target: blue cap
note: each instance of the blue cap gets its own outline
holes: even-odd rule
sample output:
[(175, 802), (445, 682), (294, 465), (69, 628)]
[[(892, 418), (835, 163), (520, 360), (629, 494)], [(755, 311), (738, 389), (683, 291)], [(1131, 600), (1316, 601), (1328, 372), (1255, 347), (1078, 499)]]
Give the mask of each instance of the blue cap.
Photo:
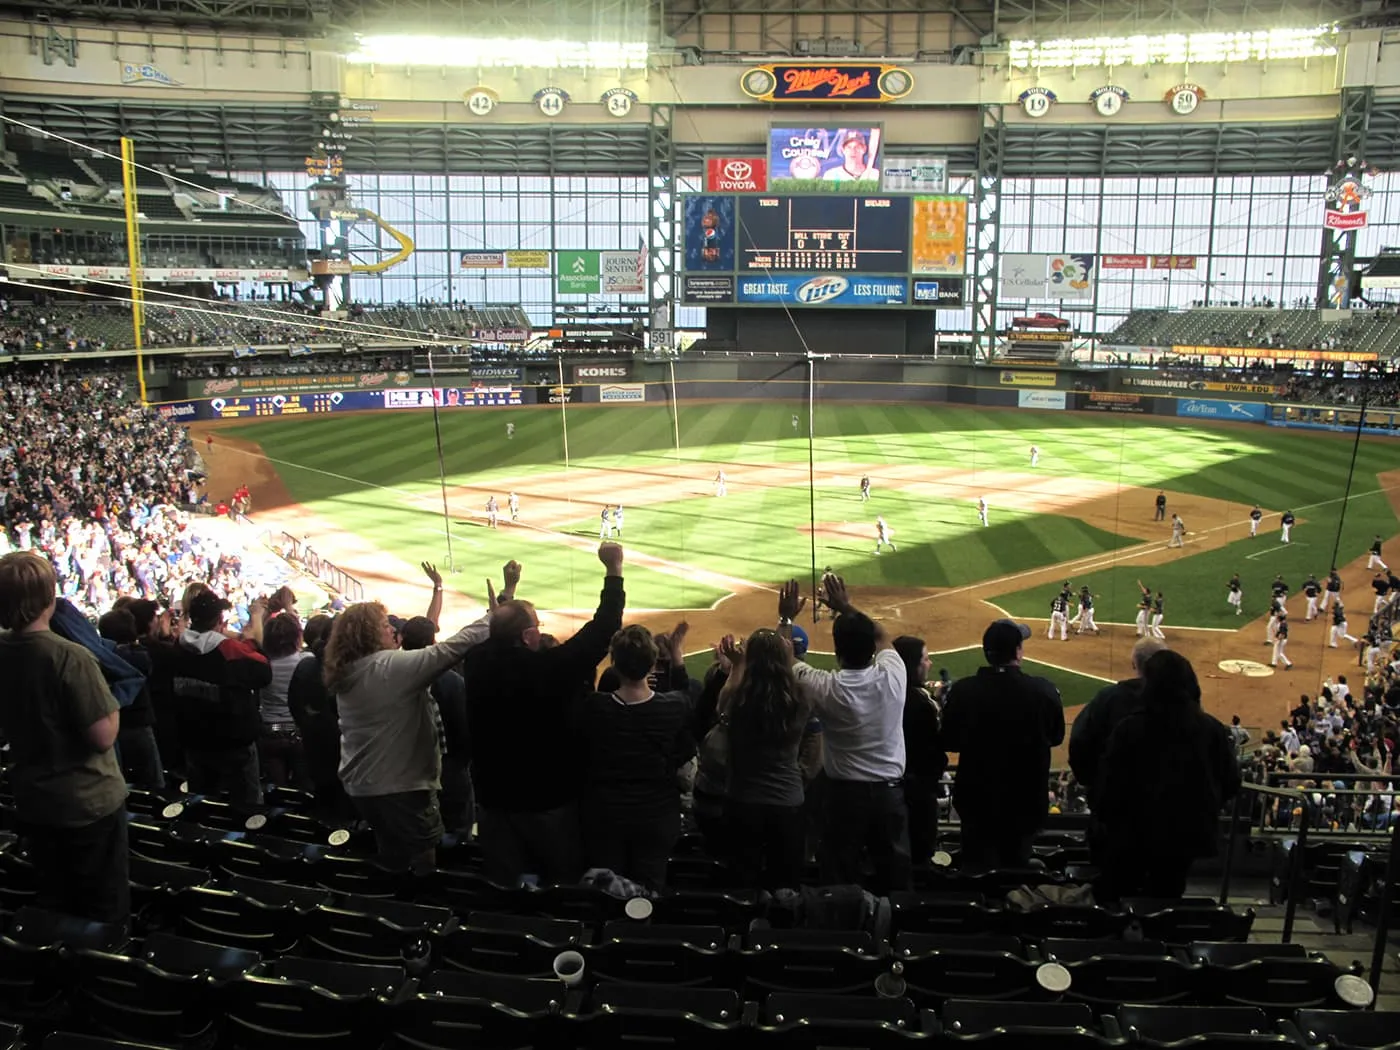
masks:
[(806, 654), (809, 648), (809, 637), (805, 630), (794, 623), (791, 628), (792, 643), (795, 657), (800, 658)]

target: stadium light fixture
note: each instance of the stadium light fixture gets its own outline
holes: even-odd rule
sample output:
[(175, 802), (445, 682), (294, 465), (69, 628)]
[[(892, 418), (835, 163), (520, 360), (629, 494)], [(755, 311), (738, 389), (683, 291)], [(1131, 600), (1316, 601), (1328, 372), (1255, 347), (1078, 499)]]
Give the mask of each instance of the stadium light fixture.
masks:
[(1064, 39), (1037, 42), (1027, 40), (1011, 41), (1009, 45), (1010, 65), (1017, 68), (1052, 68), (1138, 66), (1154, 64), (1214, 64), (1251, 61), (1276, 61), (1337, 55), (1337, 30), (1333, 25), (1301, 29), (1283, 29), (1228, 33), (1223, 32)]
[(510, 67), (554, 69), (644, 69), (648, 66), (648, 44), (605, 41), (540, 40), (507, 38), (459, 38), (432, 36), (394, 36), (360, 36), (357, 49), (347, 54), (349, 63), (403, 66), (494, 68)]

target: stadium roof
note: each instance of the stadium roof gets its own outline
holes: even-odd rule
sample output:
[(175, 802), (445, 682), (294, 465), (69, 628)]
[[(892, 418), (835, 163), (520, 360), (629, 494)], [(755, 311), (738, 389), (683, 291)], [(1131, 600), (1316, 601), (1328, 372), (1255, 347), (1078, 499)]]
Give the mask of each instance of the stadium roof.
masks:
[(757, 14), (785, 17), (845, 13), (874, 19), (904, 13), (946, 13), (973, 37), (1048, 39), (1066, 35), (1111, 35), (1287, 26), (1387, 21), (1400, 12), (1398, 0), (1079, 0), (657, 0), (415, 0), (0, 0), (0, 13), (109, 22), (247, 28), (314, 35), (340, 30), (361, 31), (390, 27), (401, 33), (419, 25), (443, 32), (481, 32), (484, 26), (558, 27), (568, 19), (585, 28), (609, 24), (650, 25), (675, 38), (705, 15)]

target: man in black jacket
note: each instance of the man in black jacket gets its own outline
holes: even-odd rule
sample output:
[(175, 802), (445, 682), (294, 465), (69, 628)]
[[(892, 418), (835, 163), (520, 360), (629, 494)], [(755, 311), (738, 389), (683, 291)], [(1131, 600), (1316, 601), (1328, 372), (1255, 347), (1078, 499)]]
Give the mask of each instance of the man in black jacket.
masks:
[[(153, 663), (169, 666), (177, 723), (185, 753), (190, 791), (198, 794), (226, 792), (233, 805), (251, 809), (262, 801), (256, 741), (261, 727), (259, 691), (272, 681), (271, 665), (253, 643), (225, 634), (222, 628), (231, 603), (206, 589), (193, 598), (187, 611), (190, 625), (174, 646), (152, 649)], [(253, 603), (250, 614), (259, 625), (264, 611), (261, 598)]]
[(1107, 901), (1129, 896), (1176, 898), (1184, 894), (1187, 874), (1193, 859), (1215, 854), (1222, 806), (1239, 790), (1241, 777), (1230, 732), (1218, 721), (1201, 710), (1199, 685), (1190, 663), (1177, 653), (1163, 650), (1144, 661), (1141, 705), (1118, 724), (1111, 734), (1099, 774), (1100, 818), (1105, 831), (1101, 878), (1095, 892)]
[(578, 813), (579, 769), (576, 743), (571, 734), (569, 712), (575, 700), (593, 689), (598, 665), (607, 654), (612, 635), (620, 629), (625, 600), (622, 576), (623, 550), (617, 543), (604, 542), (597, 553), (607, 572), (595, 617), (566, 642), (551, 648), (541, 648), (538, 616), (530, 602), (514, 600), (501, 603), (491, 613), (489, 639), (469, 652), (463, 663), (473, 755), (473, 779), (478, 805), (478, 825), (488, 879), (512, 886), (525, 874), (538, 875), (543, 882), (572, 882), (580, 875)]
[[(1133, 677), (1102, 688), (1076, 716), (1070, 734), (1068, 754), (1071, 770), (1084, 789), (1091, 813), (1099, 810), (1100, 800), (1098, 792), (1101, 764), (1113, 731), (1122, 720), (1141, 707), (1143, 667), (1152, 655), (1169, 648), (1163, 640), (1145, 637), (1136, 643), (1131, 654)], [(1092, 849), (1094, 837), (1091, 830), (1090, 840)]]
[(1055, 686), (1046, 679), (1023, 674), (1020, 667), (1023, 641), (1031, 636), (1029, 628), (1009, 620), (994, 621), (983, 634), (983, 651), (988, 664), (974, 676), (953, 682), (943, 710), (943, 742), (948, 751), (959, 753), (952, 797), (962, 825), (962, 868), (973, 873), (996, 867), (1025, 867), (1030, 861), (1034, 834), (1042, 825), (1048, 809), (1050, 749), (1064, 741), (1065, 727), (1061, 698)]

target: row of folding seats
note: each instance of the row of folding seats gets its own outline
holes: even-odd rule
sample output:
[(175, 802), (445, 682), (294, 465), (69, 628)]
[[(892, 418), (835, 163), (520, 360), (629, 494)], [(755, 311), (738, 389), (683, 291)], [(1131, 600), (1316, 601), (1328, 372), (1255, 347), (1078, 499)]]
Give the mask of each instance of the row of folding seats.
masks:
[[(571, 987), (558, 980), (443, 970), (415, 979), (403, 967), (329, 962), (292, 957), (262, 963), (255, 954), (216, 949), (178, 938), (152, 936), (130, 957), (91, 948), (68, 949), (59, 960), (37, 960), (69, 980), (62, 1011), (29, 1019), (31, 1031), (71, 1028), (160, 1046), (219, 1045), (226, 1048), (335, 1047), (427, 1050), (614, 1047), (644, 1044), (663, 1047), (752, 1046), (871, 1048), (937, 1040), (948, 1045), (992, 1041), (1008, 1047), (1254, 1047), (1277, 1046), (1382, 1047), (1400, 1039), (1400, 1014), (1286, 1009), (1273, 1012), (1241, 1006), (1094, 1006), (1070, 1001), (970, 1001), (953, 998), (925, 1008), (895, 984), (882, 996), (846, 997), (806, 992), (771, 992), (746, 998), (731, 989), (648, 985), (603, 979)], [(45, 1050), (80, 1050), (76, 1044), (45, 1042)]]

